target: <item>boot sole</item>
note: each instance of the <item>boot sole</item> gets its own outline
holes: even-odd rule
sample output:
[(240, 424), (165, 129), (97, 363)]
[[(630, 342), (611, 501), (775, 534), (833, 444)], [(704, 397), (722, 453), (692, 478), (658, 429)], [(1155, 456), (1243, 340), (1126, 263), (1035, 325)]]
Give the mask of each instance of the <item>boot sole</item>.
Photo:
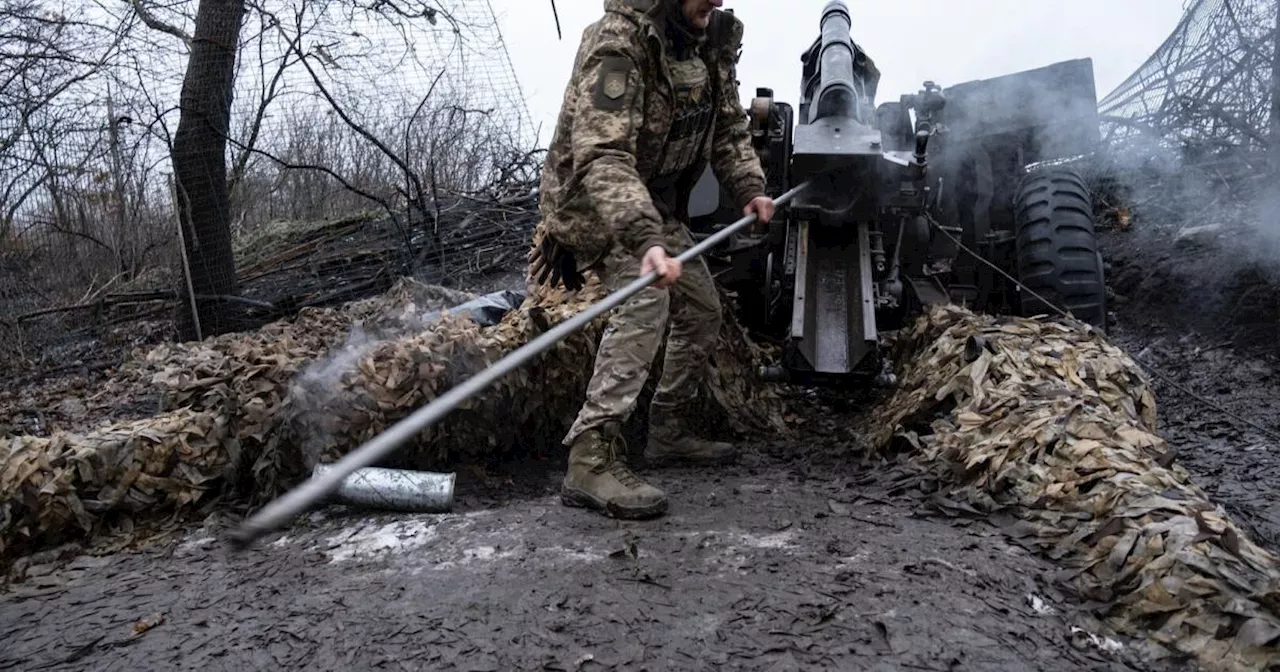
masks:
[(561, 494), (562, 504), (570, 507), (594, 510), (605, 514), (613, 518), (631, 520), (644, 520), (659, 517), (667, 511), (668, 505), (665, 500), (656, 504), (645, 507), (634, 507), (626, 508), (600, 501), (588, 494), (575, 491), (562, 489)]

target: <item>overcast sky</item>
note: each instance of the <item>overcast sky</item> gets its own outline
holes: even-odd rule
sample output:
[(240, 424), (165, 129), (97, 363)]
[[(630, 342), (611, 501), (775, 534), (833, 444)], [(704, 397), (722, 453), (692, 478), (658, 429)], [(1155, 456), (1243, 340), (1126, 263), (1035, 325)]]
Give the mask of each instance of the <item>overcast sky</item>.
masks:
[[(1186, 4), (1182, 0), (845, 0), (853, 17), (854, 38), (883, 72), (877, 103), (897, 99), (900, 94), (915, 92), (926, 79), (945, 86), (1077, 58), (1092, 57), (1099, 99), (1119, 84), (1156, 49), (1175, 26)], [(582, 30), (602, 15), (604, 0), (556, 0), (564, 39), (557, 41), (549, 0), (491, 0), (536, 125), (541, 124), (540, 144), (548, 143)], [(724, 8), (732, 8), (745, 25), (744, 51), (738, 71), (745, 103), (759, 86), (773, 87), (776, 97), (796, 105), (798, 99), (801, 54), (817, 36), (819, 15), (828, 0), (725, 0)]]

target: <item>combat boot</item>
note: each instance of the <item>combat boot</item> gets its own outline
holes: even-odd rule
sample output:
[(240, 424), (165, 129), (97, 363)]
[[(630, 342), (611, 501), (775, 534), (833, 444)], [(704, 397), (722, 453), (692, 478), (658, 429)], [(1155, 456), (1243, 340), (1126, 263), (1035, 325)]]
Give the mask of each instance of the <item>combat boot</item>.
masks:
[(648, 434), (648, 442), (644, 455), (646, 464), (657, 466), (667, 466), (688, 465), (695, 466), (729, 464), (735, 462), (738, 456), (735, 446), (729, 443), (703, 439), (697, 436), (689, 429), (690, 423), (673, 414), (657, 417), (651, 412)]
[(602, 431), (591, 429), (578, 436), (571, 446), (568, 469), (561, 488), (561, 498), (564, 505), (599, 510), (612, 517), (626, 519), (646, 519), (662, 515), (667, 510), (667, 498), (664, 492), (646, 483), (631, 471), (626, 462), (625, 451), (618, 450), (622, 441), (616, 423), (612, 423)]

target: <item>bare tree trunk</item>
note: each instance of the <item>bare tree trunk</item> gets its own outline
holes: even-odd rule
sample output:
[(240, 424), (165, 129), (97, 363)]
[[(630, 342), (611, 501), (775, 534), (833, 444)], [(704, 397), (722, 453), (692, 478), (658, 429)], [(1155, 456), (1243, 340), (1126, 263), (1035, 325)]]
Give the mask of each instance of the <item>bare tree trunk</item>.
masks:
[(1280, 177), (1280, 0), (1275, 0), (1275, 10), (1276, 14), (1273, 40), (1272, 85), (1271, 89), (1270, 134), (1270, 146), (1269, 150), (1271, 167), (1275, 176)]
[[(230, 202), (227, 177), (226, 150), (238, 39), (245, 10), (244, 0), (200, 0), (195, 21), (191, 51), (180, 97), (181, 114), (173, 144), (172, 157), (177, 187), (177, 204), (184, 233), (185, 251), (190, 259), (192, 290), (198, 295), (235, 295), (238, 290), (230, 227)], [(235, 330), (234, 304), (213, 300), (197, 301), (198, 316), (204, 336)], [(195, 338), (195, 330), (189, 311), (179, 309), (182, 338)], [(178, 289), (185, 297), (186, 286)]]
[(129, 229), (127, 223), (125, 173), (120, 147), (119, 124), (110, 90), (106, 100), (110, 159), (112, 167), (112, 211), (114, 230), (110, 234), (109, 239), (116, 252), (116, 273), (126, 274), (125, 281), (133, 279), (128, 274), (132, 266), (133, 243), (139, 242)]

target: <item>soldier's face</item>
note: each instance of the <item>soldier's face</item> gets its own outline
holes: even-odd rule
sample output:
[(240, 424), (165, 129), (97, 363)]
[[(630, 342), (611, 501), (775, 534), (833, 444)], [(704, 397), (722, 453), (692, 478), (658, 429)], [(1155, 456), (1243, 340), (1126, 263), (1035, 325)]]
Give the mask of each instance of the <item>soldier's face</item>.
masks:
[(706, 29), (709, 23), (710, 16), (713, 10), (720, 7), (724, 4), (722, 0), (683, 0), (682, 7), (684, 15), (691, 25), (699, 29)]

